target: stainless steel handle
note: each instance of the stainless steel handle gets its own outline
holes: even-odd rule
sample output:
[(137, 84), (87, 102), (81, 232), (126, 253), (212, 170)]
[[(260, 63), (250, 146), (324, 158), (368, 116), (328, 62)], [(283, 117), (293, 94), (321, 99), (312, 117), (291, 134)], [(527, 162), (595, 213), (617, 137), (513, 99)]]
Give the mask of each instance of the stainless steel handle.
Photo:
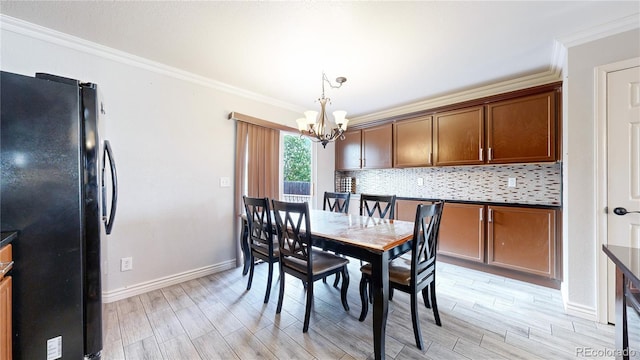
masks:
[(103, 220), (105, 224), (105, 230), (107, 235), (111, 233), (116, 212), (117, 206), (118, 189), (117, 176), (115, 161), (110, 145), (109, 141), (105, 139), (104, 144), (103, 165), (102, 169), (103, 203), (103, 210), (106, 210), (105, 206), (106, 198), (106, 192), (104, 188), (104, 177), (105, 165), (108, 157), (109, 161), (111, 175), (112, 191), (111, 208), (109, 213), (109, 217), (107, 219), (105, 213), (103, 213)]
[(492, 147), (488, 148), (488, 160), (491, 161), (493, 157), (492, 154), (492, 148), (490, 148)]
[(485, 219), (482, 218), (484, 217), (483, 213), (484, 215), (484, 208), (479, 208), (479, 218), (481, 222)]
[(480, 148), (479, 151), (479, 159), (480, 161), (484, 161), (483, 150), (483, 148)]
[(8, 262), (0, 262), (0, 273), (1, 275), (5, 275), (12, 267), (14, 263), (15, 262), (12, 261)]
[(493, 211), (494, 210), (490, 209), (488, 211), (488, 222), (493, 222)]
[(640, 211), (629, 211), (625, 208), (621, 207), (616, 207), (613, 211), (615, 215), (623, 216), (627, 214), (628, 213), (640, 213)]

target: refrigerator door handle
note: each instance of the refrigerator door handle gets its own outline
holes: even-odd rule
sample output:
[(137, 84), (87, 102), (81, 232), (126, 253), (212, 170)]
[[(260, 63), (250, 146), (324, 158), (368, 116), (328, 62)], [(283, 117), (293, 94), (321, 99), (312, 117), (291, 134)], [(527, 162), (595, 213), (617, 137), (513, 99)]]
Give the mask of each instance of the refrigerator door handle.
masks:
[[(115, 161), (109, 140), (105, 140), (104, 143), (103, 166), (102, 171), (102, 196), (103, 220), (105, 224), (106, 234), (110, 234), (112, 230), (114, 220), (117, 207), (117, 198), (118, 192), (117, 175)], [(111, 175), (112, 191), (112, 196), (111, 207), (108, 219), (106, 216), (106, 190), (104, 186), (104, 172), (108, 156)]]

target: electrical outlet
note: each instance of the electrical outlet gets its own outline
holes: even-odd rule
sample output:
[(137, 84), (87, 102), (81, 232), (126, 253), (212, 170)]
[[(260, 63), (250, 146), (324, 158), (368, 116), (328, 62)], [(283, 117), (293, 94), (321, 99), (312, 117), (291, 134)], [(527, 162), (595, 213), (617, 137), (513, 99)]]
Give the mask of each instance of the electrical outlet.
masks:
[(516, 178), (508, 178), (508, 187), (516, 187)]
[(424, 186), (424, 179), (420, 177), (421, 178), (417, 178), (417, 185), (420, 186)]
[(220, 187), (230, 187), (231, 185), (231, 179), (228, 177), (220, 177)]
[(124, 258), (121, 258), (121, 272), (133, 270), (133, 266), (132, 257), (128, 257)]

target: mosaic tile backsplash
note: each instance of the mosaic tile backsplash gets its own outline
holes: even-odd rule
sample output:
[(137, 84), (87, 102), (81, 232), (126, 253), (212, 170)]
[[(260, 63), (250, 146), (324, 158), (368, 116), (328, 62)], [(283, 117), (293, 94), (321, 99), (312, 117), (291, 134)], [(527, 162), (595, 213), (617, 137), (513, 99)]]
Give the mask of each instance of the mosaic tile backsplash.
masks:
[[(353, 178), (353, 192), (358, 193), (383, 194), (395, 194), (399, 197), (426, 198), (435, 198), (456, 200), (561, 206), (561, 163), (543, 163), (539, 164), (497, 165), (447, 167), (371, 170), (345, 171), (336, 171), (336, 191), (344, 187), (344, 178)], [(508, 187), (509, 178), (516, 178), (516, 187)]]

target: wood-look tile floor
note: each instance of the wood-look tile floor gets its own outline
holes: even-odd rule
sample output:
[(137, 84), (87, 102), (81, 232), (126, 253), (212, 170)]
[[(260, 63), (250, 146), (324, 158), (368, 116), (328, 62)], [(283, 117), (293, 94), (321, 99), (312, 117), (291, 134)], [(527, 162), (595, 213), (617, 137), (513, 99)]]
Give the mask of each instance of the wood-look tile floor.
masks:
[[(239, 268), (201, 278), (104, 305), (104, 360), (136, 359), (367, 359), (373, 356), (371, 312), (364, 322), (359, 322), (360, 304), (358, 285), (360, 277), (358, 259), (350, 262), (349, 312), (345, 312), (341, 305), (339, 291), (331, 286), (333, 278), (325, 284), (316, 281), (314, 289), (315, 299), (308, 334), (301, 333), (304, 314), (305, 293), (300, 281), (287, 275), (283, 308), (281, 315), (275, 315), (279, 288), (277, 266), (274, 272), (274, 281), (269, 304), (264, 304), (267, 264), (257, 264), (252, 289), (246, 292), (247, 276), (243, 276)], [(438, 262), (437, 295), (442, 327), (434, 325), (432, 310), (425, 308), (420, 299), (420, 318), (425, 351), (419, 351), (414, 344), (408, 295), (396, 291), (389, 307), (386, 342), (386, 357), (393, 359), (614, 359), (614, 327), (570, 316), (564, 313), (559, 291)], [(640, 318), (629, 308), (630, 338), (633, 358), (640, 359)]]

